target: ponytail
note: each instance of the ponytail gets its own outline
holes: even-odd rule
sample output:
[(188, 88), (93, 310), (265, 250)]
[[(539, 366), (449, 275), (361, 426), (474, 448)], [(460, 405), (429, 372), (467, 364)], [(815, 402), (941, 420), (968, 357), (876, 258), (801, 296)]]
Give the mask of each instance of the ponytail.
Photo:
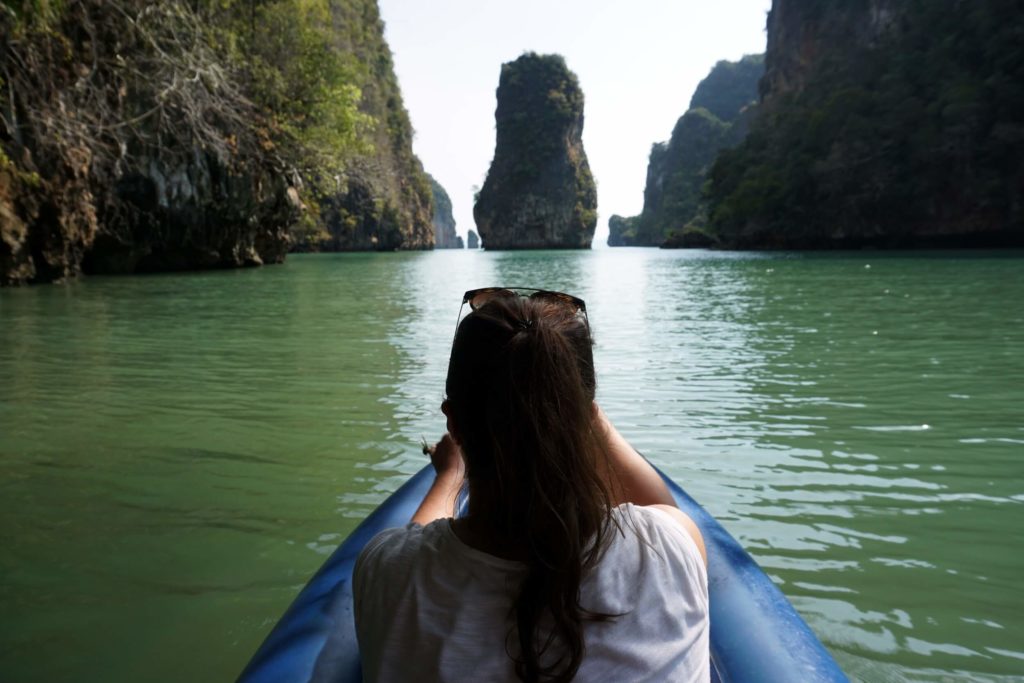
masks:
[(585, 575), (601, 557), (609, 533), (611, 496), (599, 465), (607, 448), (594, 422), (593, 403), (596, 388), (591, 337), (587, 323), (570, 308), (557, 303), (517, 298), (493, 300), (470, 314), (460, 325), (453, 347), (446, 388), (464, 454), (472, 495), (471, 508), (494, 533), (522, 552), (527, 569), (511, 609), (516, 624), (505, 642), (521, 681), (571, 681), (584, 657), (583, 620), (606, 620), (610, 615), (591, 613), (579, 605), (579, 589)]

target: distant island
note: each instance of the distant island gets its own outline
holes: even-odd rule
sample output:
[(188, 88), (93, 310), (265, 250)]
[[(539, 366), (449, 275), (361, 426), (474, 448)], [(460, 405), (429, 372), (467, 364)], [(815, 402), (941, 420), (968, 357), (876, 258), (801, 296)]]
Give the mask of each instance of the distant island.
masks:
[(497, 95), (495, 154), (486, 179), (474, 206), (474, 217), (483, 247), (490, 249), (590, 248), (597, 220), (597, 193), (582, 141), (584, 98), (576, 76), (569, 70), (562, 56), (528, 53), (502, 66)]

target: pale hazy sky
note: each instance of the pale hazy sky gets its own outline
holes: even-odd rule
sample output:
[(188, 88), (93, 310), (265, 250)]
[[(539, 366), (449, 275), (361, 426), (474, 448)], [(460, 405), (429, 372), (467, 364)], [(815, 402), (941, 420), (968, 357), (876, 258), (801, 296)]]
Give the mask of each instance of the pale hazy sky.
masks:
[(608, 219), (612, 214), (633, 215), (641, 212), (648, 154), (652, 143), (667, 140), (678, 117), (685, 112), (695, 87), (719, 59), (735, 60), (746, 54), (762, 52), (765, 46), (765, 19), (772, 0), (722, 0), (698, 2), (681, 0), (523, 0), (499, 2), (491, 0), (379, 0), (403, 96), (415, 130), (414, 149), (428, 171), (444, 186), (452, 199), (459, 235), (474, 227), (472, 205), (474, 188), (482, 185), (493, 156), (495, 96), (501, 65), (527, 51), (561, 54), (578, 77), (585, 96), (584, 146), (598, 187), (598, 224), (594, 247), (606, 245)]

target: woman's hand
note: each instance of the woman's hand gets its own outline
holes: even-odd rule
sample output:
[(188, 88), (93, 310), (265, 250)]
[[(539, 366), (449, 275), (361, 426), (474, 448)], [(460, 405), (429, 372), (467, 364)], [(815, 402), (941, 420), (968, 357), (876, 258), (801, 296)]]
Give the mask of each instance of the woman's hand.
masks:
[(461, 449), (449, 433), (445, 433), (434, 446), (426, 446), (424, 450), (430, 455), (431, 462), (439, 476), (456, 476), (461, 480), (465, 473), (465, 465)]
[(454, 516), (455, 504), (465, 476), (465, 465), (461, 449), (449, 433), (445, 433), (434, 446), (424, 446), (424, 451), (429, 454), (437, 476), (426, 496), (412, 518), (412, 522), (425, 525), (435, 520)]

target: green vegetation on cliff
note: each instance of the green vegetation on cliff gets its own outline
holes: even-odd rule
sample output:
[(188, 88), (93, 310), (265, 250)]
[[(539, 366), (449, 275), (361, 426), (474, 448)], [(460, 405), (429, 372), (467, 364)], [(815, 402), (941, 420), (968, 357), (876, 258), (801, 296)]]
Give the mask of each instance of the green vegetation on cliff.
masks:
[(322, 192), (327, 196), (324, 222), (330, 235), (328, 239), (307, 243), (314, 248), (336, 250), (365, 249), (427, 249), (433, 247), (432, 194), (428, 178), (412, 149), (413, 129), (403, 102), (390, 50), (384, 39), (384, 28), (376, 0), (278, 0), (286, 4), (319, 4), (329, 9), (328, 42), (324, 50), (311, 51), (309, 66), (314, 69), (325, 53), (340, 55), (344, 66), (339, 72), (360, 94), (359, 111), (374, 123), (365, 128), (357, 147), (330, 176)]
[(738, 247), (935, 246), (1024, 244), (1024, 14), (1015, 0), (980, 0), (968, 3), (938, 3), (925, 0), (870, 0), (824, 10), (822, 0), (776, 0), (769, 21), (768, 76), (761, 111), (744, 144), (721, 154), (710, 176), (710, 228), (724, 245)]
[(0, 2), (0, 74), (0, 147), (3, 151), (0, 188), (0, 282), (53, 281), (76, 275), (82, 269), (104, 272), (235, 266), (280, 261), (288, 247), (287, 227), (298, 215), (298, 200), (284, 160), (275, 150), (266, 122), (241, 89), (237, 72), (220, 57), (199, 17), (186, 6), (173, 2), (154, 4), (133, 0), (81, 0), (60, 3)]
[(277, 140), (313, 189), (325, 195), (332, 189), (323, 185), (323, 179), (332, 176), (354, 155), (369, 148), (367, 133), (377, 124), (373, 117), (360, 110), (362, 96), (358, 61), (354, 55), (336, 49), (331, 4), (325, 0), (283, 0), (256, 3), (252, 0), (202, 0), (199, 11), (208, 25), (215, 26), (215, 38), (228, 58), (244, 77), (253, 100), (263, 109), (279, 134)]
[(199, 0), (200, 11), (209, 24), (219, 26), (217, 41), (244, 75), (253, 98), (275, 125), (282, 149), (304, 180), (306, 212), (292, 233), (299, 249), (364, 249), (429, 248), (433, 244), (431, 224), (431, 192), (426, 175), (412, 151), (412, 127), (403, 104), (376, 0)]
[(697, 86), (689, 104), (689, 110), (703, 109), (722, 121), (731, 122), (737, 119), (739, 113), (758, 99), (758, 84), (764, 72), (764, 54), (745, 55), (738, 61), (732, 62), (725, 60), (718, 61), (708, 75)]
[(66, 0), (1, 0), (0, 9), (0, 231), (0, 283), (58, 280), (80, 272), (120, 272), (230, 266), (280, 261), (295, 240), (304, 248), (364, 249), (428, 248), (432, 245), (430, 185), (411, 149), (412, 130), (401, 100), (375, 0)]

